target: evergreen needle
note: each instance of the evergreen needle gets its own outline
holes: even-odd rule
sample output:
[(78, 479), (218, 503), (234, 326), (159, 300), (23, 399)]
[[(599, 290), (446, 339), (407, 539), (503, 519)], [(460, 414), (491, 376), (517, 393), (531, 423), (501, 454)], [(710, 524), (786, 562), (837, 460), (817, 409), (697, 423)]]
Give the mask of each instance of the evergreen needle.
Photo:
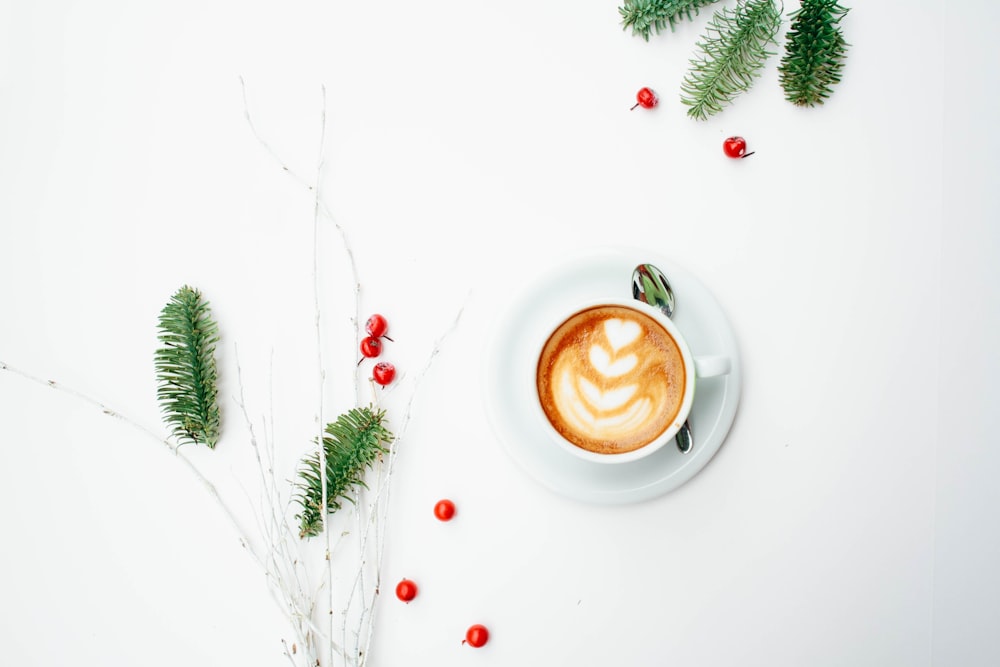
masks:
[(617, 9), (621, 15), (623, 29), (631, 28), (633, 35), (640, 36), (648, 42), (651, 32), (660, 33), (668, 28), (673, 31), (677, 22), (685, 19), (690, 21), (698, 13), (700, 8), (714, 3), (719, 0), (625, 0), (624, 4)]
[(781, 23), (781, 11), (773, 0), (739, 0), (734, 10), (723, 8), (714, 14), (698, 46), (701, 53), (691, 60), (691, 66), (682, 84), (681, 102), (689, 107), (688, 115), (701, 121), (721, 111), (740, 93), (748, 90), (758, 76), (767, 58), (775, 54), (767, 49), (769, 44), (777, 44), (775, 38)]
[(832, 86), (840, 81), (845, 58), (847, 45), (839, 24), (849, 10), (838, 4), (836, 0), (802, 0), (801, 7), (790, 15), (791, 26), (787, 36), (785, 52), (779, 65), (779, 81), (785, 93), (786, 99), (799, 106), (814, 106), (822, 104), (832, 93)]
[(157, 395), (166, 423), (179, 443), (202, 443), (213, 449), (218, 441), (220, 425), (220, 413), (217, 401), (217, 373), (214, 352), (219, 339), (217, 325), (212, 319), (208, 304), (197, 289), (185, 286), (177, 291), (162, 310), (159, 319), (159, 340), (163, 346), (156, 351), (154, 360), (158, 384)]
[[(357, 486), (367, 488), (363, 478), (365, 471), (369, 469), (381, 455), (388, 452), (383, 443), (392, 442), (393, 436), (384, 425), (385, 411), (367, 407), (351, 409), (326, 426), (323, 438), (323, 456), (325, 460), (326, 494), (326, 511), (331, 513), (340, 509), (342, 500), (353, 501), (349, 493)], [(300, 537), (315, 536), (323, 530), (323, 478), (319, 452), (315, 451), (303, 460), (299, 469), (299, 480), (296, 485), (295, 500), (303, 510), (295, 516), (300, 522)]]

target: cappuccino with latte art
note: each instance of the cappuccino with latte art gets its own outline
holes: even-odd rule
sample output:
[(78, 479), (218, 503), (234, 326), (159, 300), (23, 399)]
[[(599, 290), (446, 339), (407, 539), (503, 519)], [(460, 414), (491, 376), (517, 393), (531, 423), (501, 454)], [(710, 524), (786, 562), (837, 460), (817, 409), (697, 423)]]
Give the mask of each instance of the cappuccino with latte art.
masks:
[(586, 308), (570, 316), (555, 329), (542, 347), (536, 371), (536, 388), (542, 410), (554, 429), (567, 441), (584, 450), (598, 454), (620, 454), (638, 450), (655, 441), (673, 425), (684, 402), (688, 377), (684, 359), (677, 341), (659, 321), (638, 309), (618, 304), (607, 304)]

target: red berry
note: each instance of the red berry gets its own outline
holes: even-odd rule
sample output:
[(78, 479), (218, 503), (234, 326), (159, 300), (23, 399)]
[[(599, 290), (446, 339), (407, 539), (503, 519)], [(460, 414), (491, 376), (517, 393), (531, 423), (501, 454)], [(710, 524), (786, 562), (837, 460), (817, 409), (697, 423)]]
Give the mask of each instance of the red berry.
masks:
[(385, 362), (379, 362), (373, 366), (373, 380), (380, 385), (384, 386), (392, 382), (395, 376), (395, 369), (392, 363)]
[(747, 153), (746, 150), (747, 144), (744, 138), (737, 136), (733, 136), (724, 140), (723, 147), (724, 152), (728, 157), (735, 158), (744, 158), (754, 153)]
[(377, 338), (384, 336), (387, 331), (387, 321), (381, 314), (373, 314), (367, 321), (365, 327), (366, 332), (372, 337)]
[(434, 513), (437, 518), (442, 521), (449, 521), (454, 517), (456, 509), (454, 503), (450, 500), (446, 499), (442, 499), (435, 504)]
[(369, 336), (361, 340), (360, 349), (363, 356), (371, 358), (376, 357), (381, 353), (381, 347), (382, 349), (381, 341), (377, 338)]
[(402, 601), (408, 603), (416, 597), (418, 590), (416, 583), (408, 579), (403, 579), (397, 584), (396, 591), (397, 597)]
[(466, 640), (462, 643), (468, 643), (470, 646), (478, 648), (484, 646), (487, 642), (489, 638), (489, 632), (487, 628), (480, 624), (476, 624), (469, 627), (466, 633)]
[(633, 110), (638, 106), (642, 106), (643, 108), (650, 109), (656, 106), (658, 102), (658, 99), (653, 91), (647, 87), (642, 87), (637, 93), (636, 97), (637, 103), (630, 108)]

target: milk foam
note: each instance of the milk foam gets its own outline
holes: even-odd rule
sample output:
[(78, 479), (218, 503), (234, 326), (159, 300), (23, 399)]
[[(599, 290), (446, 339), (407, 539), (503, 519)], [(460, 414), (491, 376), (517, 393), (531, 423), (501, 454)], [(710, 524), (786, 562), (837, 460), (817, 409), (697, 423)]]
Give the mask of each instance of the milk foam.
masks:
[(576, 314), (561, 325), (549, 340), (539, 362), (538, 389), (543, 408), (555, 428), (573, 443), (591, 451), (610, 453), (635, 450), (653, 440), (669, 426), (679, 407), (684, 385), (684, 368), (677, 345), (667, 331), (652, 318), (635, 310), (619, 306), (603, 306)]

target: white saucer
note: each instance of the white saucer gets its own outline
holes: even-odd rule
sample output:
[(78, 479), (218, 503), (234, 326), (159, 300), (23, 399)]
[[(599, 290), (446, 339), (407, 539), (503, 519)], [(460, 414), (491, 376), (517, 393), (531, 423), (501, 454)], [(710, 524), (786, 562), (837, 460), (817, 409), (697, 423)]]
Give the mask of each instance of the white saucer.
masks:
[[(538, 482), (555, 492), (578, 501), (602, 504), (622, 504), (642, 501), (676, 489), (701, 471), (720, 448), (735, 418), (741, 388), (741, 366), (735, 335), (721, 307), (705, 286), (685, 270), (658, 254), (638, 249), (617, 249), (579, 257), (538, 278), (515, 297), (500, 320), (488, 344), (484, 371), (486, 412), (496, 435), (515, 462)], [(574, 302), (600, 298), (631, 298), (631, 274), (639, 263), (653, 263), (667, 275), (678, 302), (673, 317), (695, 356), (729, 355), (733, 368), (728, 375), (700, 380), (689, 419), (694, 439), (693, 451), (684, 455), (671, 445), (635, 462), (608, 464), (583, 461), (560, 449), (538, 426), (534, 408), (533, 375), (542, 326), (552, 318), (552, 314), (566, 311)]]

